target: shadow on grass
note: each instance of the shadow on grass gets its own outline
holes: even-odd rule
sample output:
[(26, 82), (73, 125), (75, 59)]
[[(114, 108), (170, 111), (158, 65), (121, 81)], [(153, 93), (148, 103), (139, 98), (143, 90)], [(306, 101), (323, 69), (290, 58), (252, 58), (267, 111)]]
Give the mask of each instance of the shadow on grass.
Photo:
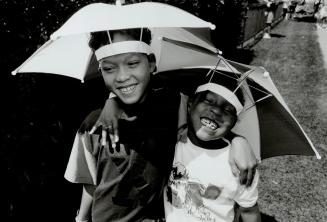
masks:
[(275, 220), (275, 218), (271, 216), (261, 213), (261, 218), (262, 222), (277, 222), (277, 220)]
[[(264, 222), (277, 222), (279, 221), (275, 220), (275, 218), (271, 216), (261, 213), (261, 221)], [(243, 222), (242, 218), (240, 217), (238, 221), (239, 222)]]
[(316, 22), (316, 18), (313, 16), (304, 16), (302, 17), (294, 17), (293, 20), (299, 22), (311, 23), (315, 23)]
[(276, 33), (271, 33), (271, 35), (270, 33), (271, 37), (278, 38), (284, 38), (287, 36)]

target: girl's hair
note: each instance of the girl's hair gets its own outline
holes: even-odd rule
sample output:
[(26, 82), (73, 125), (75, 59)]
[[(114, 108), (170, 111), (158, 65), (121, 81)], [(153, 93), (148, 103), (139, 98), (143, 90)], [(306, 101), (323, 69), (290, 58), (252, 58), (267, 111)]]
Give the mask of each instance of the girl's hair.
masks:
[[(116, 33), (127, 35), (131, 37), (135, 40), (140, 40), (141, 34), (142, 32), (142, 37), (141, 41), (146, 42), (144, 43), (150, 44), (151, 42), (151, 32), (148, 28), (143, 28), (143, 33), (141, 28), (137, 28), (133, 29), (125, 29), (115, 30), (109, 31), (110, 37), (112, 39), (113, 39), (113, 35)], [(107, 31), (101, 31), (99, 32), (92, 32), (90, 37), (89, 44), (90, 48), (94, 50), (94, 51), (98, 49), (102, 46), (105, 45), (110, 44), (110, 42)]]

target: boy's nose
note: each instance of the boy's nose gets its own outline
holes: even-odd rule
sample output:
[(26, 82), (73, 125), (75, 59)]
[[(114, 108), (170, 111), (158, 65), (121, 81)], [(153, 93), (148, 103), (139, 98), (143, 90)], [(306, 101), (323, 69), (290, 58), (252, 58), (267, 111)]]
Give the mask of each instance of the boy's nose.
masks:
[(221, 108), (219, 107), (211, 107), (210, 111), (214, 114), (217, 115), (221, 115)]
[(119, 82), (123, 82), (129, 79), (131, 74), (130, 73), (129, 69), (128, 69), (124, 67), (120, 67), (118, 72), (116, 76), (116, 81)]

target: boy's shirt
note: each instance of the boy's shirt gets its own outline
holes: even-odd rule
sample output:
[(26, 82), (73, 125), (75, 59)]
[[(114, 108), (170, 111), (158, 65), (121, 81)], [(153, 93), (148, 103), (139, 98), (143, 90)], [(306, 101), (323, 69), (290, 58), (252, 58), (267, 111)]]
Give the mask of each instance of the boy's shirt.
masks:
[(171, 168), (176, 140), (178, 116), (180, 101), (180, 94), (174, 91), (170, 91), (164, 88), (159, 89), (152, 89), (145, 104), (139, 112), (138, 118), (132, 121), (120, 120), (120, 147), (130, 151), (119, 155), (111, 153), (109, 146), (103, 147), (99, 140), (100, 136), (96, 134), (77, 134), (73, 147), (71, 156), (65, 174), (65, 178), (71, 182), (97, 185), (93, 196), (92, 221), (140, 221), (145, 218), (156, 218), (163, 215), (162, 196), (162, 191), (165, 184)]
[(241, 207), (251, 207), (256, 204), (258, 197), (258, 192), (257, 188), (258, 180), (258, 173), (256, 173), (253, 183), (248, 189), (240, 185), (239, 178), (233, 175), (228, 160), (230, 145), (221, 149), (211, 150), (198, 147), (192, 144), (188, 138), (186, 143), (178, 142), (176, 146), (173, 166), (164, 195), (166, 221), (176, 221), (180, 222), (187, 221), (213, 221), (217, 222), (222, 221), (233, 221), (234, 217), (234, 205), (236, 201)]

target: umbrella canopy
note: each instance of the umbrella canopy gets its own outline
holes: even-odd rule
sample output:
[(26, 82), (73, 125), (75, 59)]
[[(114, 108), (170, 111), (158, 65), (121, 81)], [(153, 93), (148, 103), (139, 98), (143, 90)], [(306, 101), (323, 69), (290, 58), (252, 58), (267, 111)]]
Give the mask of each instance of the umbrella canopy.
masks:
[[(46, 73), (63, 75), (79, 79), (83, 81), (99, 75), (97, 70), (98, 64), (94, 55), (93, 51), (89, 48), (88, 43), (90, 32), (120, 29), (137, 28), (145, 27), (150, 28), (152, 35), (151, 49), (156, 54), (158, 71), (167, 70), (184, 67), (182, 66), (176, 66), (176, 58), (182, 58), (190, 64), (196, 60), (189, 53), (185, 59), (185, 50), (180, 47), (180, 53), (175, 49), (171, 50), (166, 49), (161, 45), (168, 39), (188, 43), (199, 46), (214, 53), (218, 54), (219, 50), (214, 47), (210, 40), (210, 29), (214, 28), (214, 25), (178, 8), (160, 3), (144, 2), (124, 6), (99, 3), (95, 3), (84, 7), (75, 13), (64, 25), (51, 35), (51, 38), (21, 65), (11, 73), (13, 74), (22, 73)], [(166, 52), (170, 52), (169, 56)]]
[(214, 25), (199, 18), (181, 9), (167, 4), (151, 2), (141, 2), (143, 3), (138, 3), (126, 5), (114, 5), (102, 3), (95, 3), (87, 5), (78, 11), (69, 18), (64, 25), (51, 35), (51, 38), (54, 39), (63, 36), (86, 33), (107, 30), (127, 29), (144, 27), (151, 28), (184, 27), (187, 28), (206, 28), (215, 29)]
[(299, 123), (289, 109), (266, 70), (264, 68), (245, 65), (227, 60), (221, 60), (239, 71), (238, 73), (222, 70), (213, 66), (203, 67), (196, 67), (174, 70), (158, 73), (169, 84), (181, 89), (185, 94), (192, 95), (199, 84), (203, 80), (210, 70), (215, 69), (218, 75), (227, 75), (234, 78), (236, 73), (238, 77), (246, 75), (246, 79), (244, 84), (245, 104), (245, 110), (239, 116), (239, 121), (233, 129), (234, 132), (247, 138), (253, 149), (257, 158), (261, 160), (270, 157), (285, 155), (314, 155), (319, 159), (321, 158), (307, 135), (303, 130)]

